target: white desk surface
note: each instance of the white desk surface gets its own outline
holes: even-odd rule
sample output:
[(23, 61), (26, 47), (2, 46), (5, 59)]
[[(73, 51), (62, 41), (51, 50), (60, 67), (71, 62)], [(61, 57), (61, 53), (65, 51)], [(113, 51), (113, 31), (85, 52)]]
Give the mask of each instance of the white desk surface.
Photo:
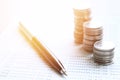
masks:
[[(90, 53), (88, 53), (81, 49), (82, 45), (78, 45), (74, 44), (74, 40), (73, 36), (74, 26), (73, 19), (74, 19), (71, 5), (72, 1), (69, 4), (69, 0), (64, 2), (65, 1), (58, 1), (52, 0), (55, 2), (53, 3), (49, 1), (46, 2), (46, 0), (42, 2), (36, 0), (32, 1), (24, 0), (17, 1), (14, 0), (9, 3), (13, 6), (11, 6), (12, 13), (14, 17), (11, 22), (5, 30), (0, 34), (0, 80), (67, 80), (107, 80), (120, 80), (120, 56), (119, 52), (120, 46), (120, 36), (119, 38), (120, 30), (120, 23), (119, 25), (120, 17), (120, 12), (118, 9), (119, 4), (120, 0), (103, 0), (97, 1), (93, 0), (94, 4), (91, 2), (93, 4), (92, 9), (92, 17), (102, 21), (100, 22), (103, 23), (104, 31), (104, 40), (109, 40), (114, 42), (116, 46), (115, 52), (114, 63), (114, 64), (107, 66), (100, 66), (93, 62), (92, 58)], [(39, 38), (41, 38), (54, 53), (62, 62), (66, 69), (68, 73), (68, 77), (64, 78), (55, 73), (50, 67), (45, 64), (42, 60), (20, 34), (17, 29), (19, 20), (20, 21), (32, 32), (33, 34)]]

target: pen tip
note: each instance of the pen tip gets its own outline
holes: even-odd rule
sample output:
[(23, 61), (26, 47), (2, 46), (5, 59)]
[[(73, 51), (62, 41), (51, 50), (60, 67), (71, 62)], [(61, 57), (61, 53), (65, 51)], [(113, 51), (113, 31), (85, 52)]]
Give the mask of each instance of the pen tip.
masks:
[(61, 74), (65, 74), (63, 75), (67, 76), (67, 74), (65, 70), (61, 70)]
[(67, 74), (68, 73), (64, 72), (64, 75), (67, 76)]

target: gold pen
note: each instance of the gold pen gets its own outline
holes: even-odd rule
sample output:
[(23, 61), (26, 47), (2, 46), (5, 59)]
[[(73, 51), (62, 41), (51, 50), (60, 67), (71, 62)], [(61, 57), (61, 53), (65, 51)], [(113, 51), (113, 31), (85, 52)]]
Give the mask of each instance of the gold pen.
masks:
[(42, 56), (43, 59), (53, 68), (54, 68), (54, 71), (55, 69), (58, 73), (62, 74), (67, 75), (64, 67), (61, 62), (57, 59), (55, 55), (53, 54), (52, 53), (45, 45), (44, 46), (42, 42), (41, 44), (41, 42), (37, 40), (37, 38), (32, 35), (23, 25), (22, 23), (19, 23), (19, 29), (21, 33), (22, 35), (23, 33), (23, 36), (27, 38), (28, 41), (32, 44), (39, 54), (41, 56)]

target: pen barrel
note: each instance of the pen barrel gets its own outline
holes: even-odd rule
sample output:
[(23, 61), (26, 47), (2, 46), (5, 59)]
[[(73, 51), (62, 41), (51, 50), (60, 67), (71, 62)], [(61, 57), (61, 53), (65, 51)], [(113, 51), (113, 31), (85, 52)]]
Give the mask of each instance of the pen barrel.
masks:
[(33, 37), (32, 39), (32, 43), (39, 54), (49, 65), (60, 73), (62, 73), (59, 71), (61, 71), (63, 66), (62, 65), (57, 58), (53, 55), (51, 53), (49, 49), (39, 41), (38, 42), (37, 38)]
[(56, 56), (51, 53), (53, 52), (49, 52), (51, 51), (44, 45), (39, 41), (38, 40), (38, 39), (31, 34), (22, 24), (23, 23), (19, 23), (19, 29), (22, 34), (26, 39), (27, 41), (28, 39), (28, 41), (33, 47), (37, 52), (40, 57), (44, 59), (44, 61), (48, 63), (48, 65), (49, 65), (55, 70), (59, 73), (62, 74), (66, 74), (66, 72), (63, 65), (62, 64), (56, 57)]

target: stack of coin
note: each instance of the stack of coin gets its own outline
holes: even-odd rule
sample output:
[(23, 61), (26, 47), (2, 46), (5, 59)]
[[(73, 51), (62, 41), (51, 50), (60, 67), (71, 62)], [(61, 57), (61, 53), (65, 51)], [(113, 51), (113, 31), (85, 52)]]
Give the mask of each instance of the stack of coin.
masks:
[(83, 48), (87, 51), (92, 52), (93, 50), (93, 46), (96, 41), (98, 41), (102, 40), (103, 34), (103, 30), (102, 26), (97, 25), (95, 24), (99, 24), (95, 21), (91, 20), (89, 23), (85, 23), (84, 26), (84, 35), (83, 44)]
[(91, 19), (90, 16), (91, 11), (90, 13), (90, 8), (87, 8), (83, 9), (73, 9), (74, 13), (74, 26), (75, 24), (74, 35), (75, 43), (81, 44), (82, 42), (83, 44), (83, 34), (84, 34), (83, 30), (83, 26), (85, 22), (90, 20)]
[(108, 65), (112, 63), (114, 61), (112, 60), (114, 56), (114, 52), (115, 46), (112, 42), (108, 41), (98, 41), (96, 42), (95, 42), (93, 50), (94, 53), (93, 54), (94, 62), (96, 62), (103, 65)]

